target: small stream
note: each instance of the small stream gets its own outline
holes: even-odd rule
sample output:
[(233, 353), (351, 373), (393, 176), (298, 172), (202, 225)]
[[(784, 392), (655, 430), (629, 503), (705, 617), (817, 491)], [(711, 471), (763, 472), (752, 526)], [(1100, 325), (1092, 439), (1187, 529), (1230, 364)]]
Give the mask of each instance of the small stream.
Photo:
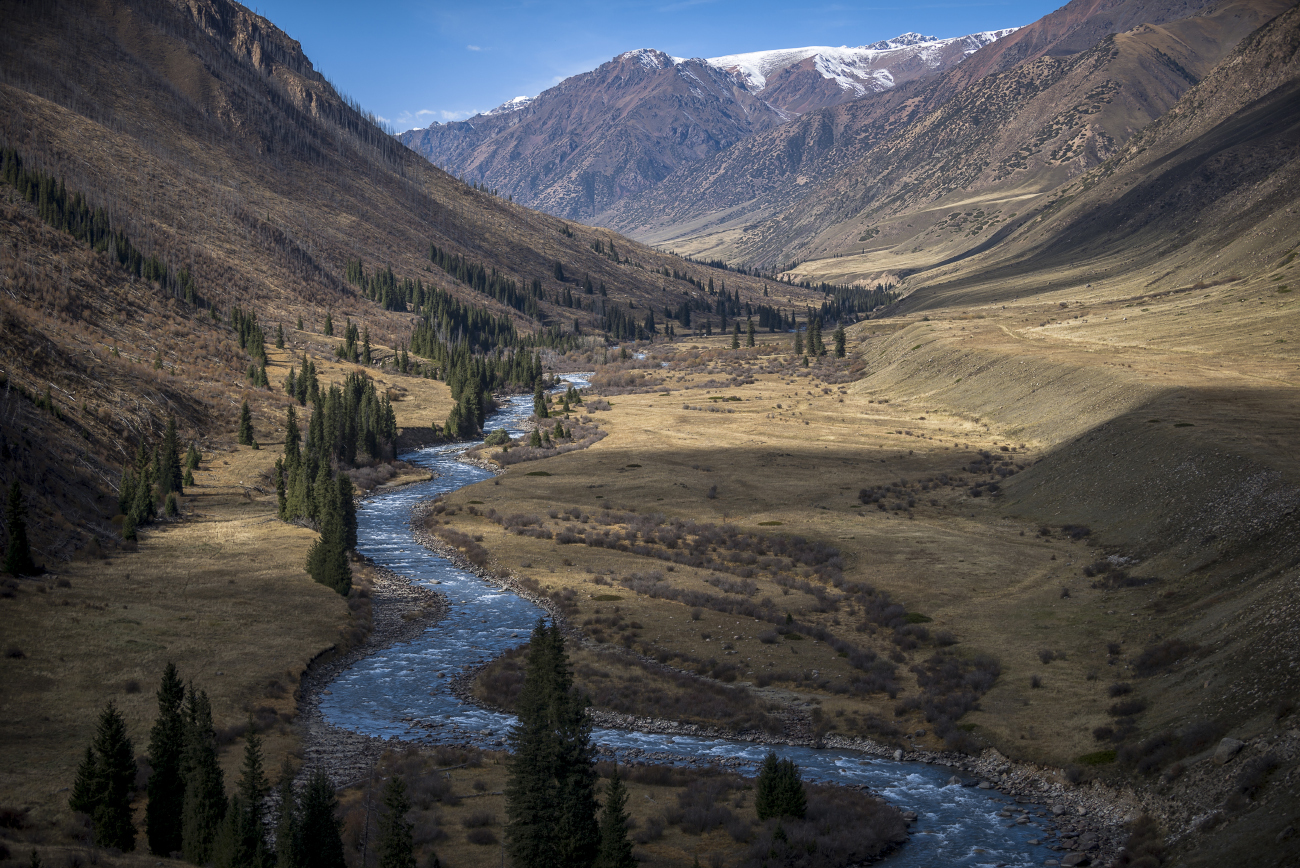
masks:
[[(418, 544), (409, 530), (411, 511), (418, 503), (490, 477), (492, 473), (456, 459), (470, 445), (461, 443), (428, 448), (402, 456), (406, 461), (436, 471), (437, 478), (367, 500), (358, 510), (358, 550), (385, 568), (447, 595), (448, 613), (416, 640), (383, 648), (342, 672), (320, 699), (320, 710), (328, 723), (373, 737), (396, 737), (414, 742), (470, 744), (500, 750), (515, 718), (464, 703), (449, 690), (451, 678), (525, 642), (542, 611), (529, 601), (486, 582)], [(908, 843), (880, 864), (892, 866), (1035, 866), (1058, 854), (1028, 841), (1043, 838), (1046, 830), (1037, 822), (1017, 826), (1014, 819), (997, 815), (1013, 801), (991, 790), (945, 785), (954, 772), (944, 767), (884, 760), (851, 751), (777, 746), (778, 754), (795, 760), (806, 779), (866, 785), (896, 805), (919, 814)], [(685, 762), (737, 758), (760, 761), (771, 746), (724, 739), (640, 733), (600, 728), (593, 732), (594, 742), (628, 759), (645, 754), (669, 753)], [(489, 420), (487, 428), (507, 428), (515, 435), (532, 410), (531, 395), (512, 399)]]

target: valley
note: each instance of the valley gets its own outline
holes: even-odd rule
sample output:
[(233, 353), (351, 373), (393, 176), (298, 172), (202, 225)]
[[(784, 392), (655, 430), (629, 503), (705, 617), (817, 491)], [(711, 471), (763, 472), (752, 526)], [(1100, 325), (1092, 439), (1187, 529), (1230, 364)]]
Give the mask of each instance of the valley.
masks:
[[(29, 540), (34, 565), (0, 581), (0, 865), (244, 864), (214, 828), (206, 854), (152, 848), (146, 837), (158, 680), (169, 661), (211, 701), (212, 733), (190, 718), (189, 755), (206, 741), (232, 795), (258, 734), (267, 776), (329, 797), (340, 868), (379, 863), (385, 781), (406, 780), (413, 865), (500, 865), (512, 845), (514, 717), (529, 714), (527, 632), (544, 611), (562, 631), (576, 693), (589, 696), (599, 757), (582, 772), (603, 802), (618, 757), (629, 787), (628, 853), (643, 864), (756, 865), (823, 835), (803, 864), (846, 865), (888, 851), (884, 865), (996, 856), (1019, 865), (1292, 865), (1300, 856), (1300, 572), (1297, 355), (1300, 7), (1281, 0), (1077, 0), (1022, 28), (940, 40), (914, 33), (859, 48), (816, 47), (687, 60), (643, 48), (478, 118), (396, 136), (316, 70), (291, 35), (231, 0), (128, 0), (15, 8), (0, 39), (0, 327), (8, 348), (0, 397), (0, 479), (9, 491), (5, 552)], [(125, 810), (137, 829), (136, 850), (105, 844), (103, 816), (73, 809), (98, 717), (111, 701), (132, 744)], [(811, 820), (760, 810), (755, 773), (769, 744), (803, 765)], [(250, 816), (291, 817), (265, 789)]]

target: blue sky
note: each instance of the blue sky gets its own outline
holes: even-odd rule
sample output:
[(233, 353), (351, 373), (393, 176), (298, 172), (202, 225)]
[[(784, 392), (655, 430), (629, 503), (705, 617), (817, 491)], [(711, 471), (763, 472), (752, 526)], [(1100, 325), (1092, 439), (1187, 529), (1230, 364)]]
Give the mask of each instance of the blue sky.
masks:
[(942, 37), (1027, 24), (1060, 6), (1065, 0), (1003, 0), (861, 4), (798, 2), (791, 0), (601, 0), (380, 0), (367, 4), (335, 0), (259, 0), (251, 7), (301, 42), (308, 57), (341, 90), (400, 130), (471, 116), (519, 95), (536, 95), (566, 77), (595, 67), (623, 51), (650, 46), (675, 56), (706, 57), (748, 51), (809, 45), (861, 45), (911, 31)]

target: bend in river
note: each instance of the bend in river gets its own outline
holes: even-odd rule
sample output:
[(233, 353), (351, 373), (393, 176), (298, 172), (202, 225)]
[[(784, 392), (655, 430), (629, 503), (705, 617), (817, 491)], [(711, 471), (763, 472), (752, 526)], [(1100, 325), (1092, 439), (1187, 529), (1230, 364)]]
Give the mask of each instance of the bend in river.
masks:
[[(410, 528), (412, 509), (422, 502), (492, 476), (488, 470), (457, 460), (469, 443), (425, 448), (402, 458), (436, 472), (436, 478), (375, 497), (358, 509), (358, 551), (416, 584), (434, 585), (447, 597), (447, 615), (414, 640), (380, 649), (340, 673), (320, 700), (320, 711), (328, 723), (366, 735), (428, 744), (445, 743), (471, 744), (490, 749), (501, 749), (514, 716), (472, 706), (451, 693), (451, 680), (464, 670), (489, 661), (507, 649), (524, 643), (542, 612), (536, 605), (459, 567), (415, 542)], [(953, 771), (944, 767), (869, 758), (855, 751), (778, 746), (776, 752), (797, 762), (806, 779), (865, 785), (898, 806), (918, 813), (909, 842), (881, 863), (893, 866), (951, 866), (1038, 865), (1059, 854), (1029, 842), (1051, 834), (1031, 818), (1027, 824), (1000, 815), (1012, 801), (996, 792), (946, 784)], [(592, 736), (596, 744), (626, 759), (652, 754), (669, 754), (683, 762), (738, 758), (759, 762), (772, 746), (741, 741), (596, 728)], [(509, 428), (515, 435), (532, 410), (532, 396), (513, 398), (488, 421), (488, 428)]]

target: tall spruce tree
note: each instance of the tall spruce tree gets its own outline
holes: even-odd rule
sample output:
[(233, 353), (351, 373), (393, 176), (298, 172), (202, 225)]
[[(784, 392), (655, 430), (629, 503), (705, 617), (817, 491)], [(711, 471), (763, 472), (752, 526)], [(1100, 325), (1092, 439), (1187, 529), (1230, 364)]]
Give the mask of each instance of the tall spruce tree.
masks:
[(846, 355), (846, 342), (847, 338), (845, 328), (840, 324), (833, 334), (834, 344), (834, 357), (843, 359)]
[(600, 847), (593, 868), (636, 868), (637, 863), (633, 856), (632, 845), (627, 834), (628, 817), (626, 811), (627, 792), (616, 767), (606, 787), (605, 800), (600, 817)]
[(174, 664), (168, 662), (157, 693), (158, 715), (150, 733), (149, 756), (152, 769), (147, 785), (146, 829), (150, 852), (165, 857), (182, 849), (182, 824), (185, 783), (182, 772), (185, 752), (185, 720), (182, 708), (185, 691)]
[[(174, 416), (169, 416), (166, 430), (160, 452), (160, 490), (163, 496), (168, 492), (173, 491), (183, 494), (183, 470), (181, 461), (179, 440), (176, 423)], [(167, 487), (165, 491), (161, 490), (161, 484), (166, 478)]]
[(182, 851), (187, 860), (197, 865), (205, 865), (212, 859), (215, 840), (225, 814), (226, 802), (223, 773), (218, 763), (210, 702), (205, 691), (195, 691), (192, 684), (187, 689), (185, 713), (186, 719), (185, 758), (183, 771), (186, 787), (183, 802), (182, 829)]
[(341, 822), (336, 816), (338, 804), (333, 785), (324, 771), (319, 769), (310, 777), (302, 797), (300, 833), (302, 864), (311, 868), (346, 868), (341, 837)]
[(69, 803), (72, 810), (89, 814), (92, 819), (94, 842), (101, 847), (130, 851), (134, 849), (136, 832), (132, 819), (131, 801), (137, 770), (132, 742), (127, 734), (125, 722), (111, 700), (101, 713), (94, 739), (77, 771)]
[(8, 540), (4, 560), (4, 571), (12, 575), (30, 575), (38, 572), (32, 556), (26, 521), (26, 509), (20, 484), (16, 478), (11, 484), (6, 509), (6, 521)]
[(383, 797), (383, 813), (380, 819), (379, 868), (416, 868), (413, 838), (413, 824), (406, 819), (411, 807), (401, 776), (393, 775), (386, 786)]
[(806, 811), (806, 795), (796, 764), (790, 759), (778, 759), (775, 752), (770, 752), (765, 759), (756, 784), (755, 809), (760, 821), (773, 817), (788, 817), (804, 818)]
[(298, 802), (293, 783), (294, 771), (290, 759), (286, 756), (281, 769), (280, 780), (277, 787), (279, 796), (279, 812), (276, 827), (276, 868), (305, 868), (301, 836), (301, 820)]
[(244, 762), (236, 792), (230, 799), (217, 841), (214, 847), (214, 863), (217, 868), (271, 868), (271, 853), (266, 842), (266, 828), (262, 813), (263, 802), (270, 787), (263, 770), (260, 737), (250, 727), (245, 747)]
[(246, 445), (250, 446), (254, 444), (254, 434), (252, 422), (251, 411), (247, 399), (242, 402), (241, 407), (237, 441), (241, 445)]
[(587, 698), (574, 690), (562, 633), (557, 624), (549, 627), (540, 620), (531, 635), (523, 687), (517, 707), (519, 720), (510, 733), (511, 755), (506, 793), (508, 850), (515, 864), (547, 868), (591, 865), (599, 851), (600, 832), (596, 817), (594, 751), (590, 739), (591, 722), (586, 712)]

